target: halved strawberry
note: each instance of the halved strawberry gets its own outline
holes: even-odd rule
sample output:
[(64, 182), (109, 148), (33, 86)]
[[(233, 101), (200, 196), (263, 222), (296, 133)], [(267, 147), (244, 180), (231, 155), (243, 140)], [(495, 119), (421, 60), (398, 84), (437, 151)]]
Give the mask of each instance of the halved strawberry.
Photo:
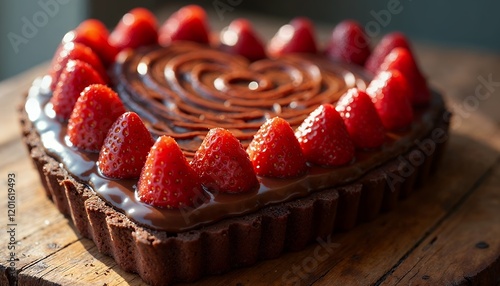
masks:
[(60, 46), (56, 52), (52, 60), (50, 73), (52, 78), (51, 86), (51, 90), (55, 90), (58, 80), (61, 74), (69, 60), (80, 60), (87, 63), (93, 67), (99, 74), (104, 81), (108, 83), (108, 77), (106, 72), (98, 56), (88, 47), (82, 44), (73, 42), (70, 42)]
[(168, 46), (172, 41), (191, 41), (205, 44), (209, 43), (209, 27), (206, 14), (204, 9), (197, 5), (189, 5), (182, 8), (170, 16), (159, 29), (159, 43), (164, 46)]
[(173, 138), (165, 135), (158, 138), (151, 149), (148, 155), (137, 185), (137, 193), (140, 200), (146, 203), (158, 207), (169, 208), (180, 208), (197, 206), (194, 203), (202, 200), (205, 196), (203, 192), (199, 178), (188, 162), (181, 149)]
[(56, 114), (59, 119), (64, 121), (69, 119), (70, 115), (77, 100), (84, 88), (91, 84), (106, 84), (100, 76), (98, 72), (88, 63), (78, 60), (69, 60), (66, 65), (60, 76), (50, 101)]
[(153, 45), (158, 43), (158, 25), (155, 16), (148, 10), (144, 8), (135, 8), (124, 15), (110, 35), (108, 40), (110, 45), (120, 50), (127, 48), (135, 49), (141, 46)]
[(313, 22), (306, 18), (300, 17), (292, 20), (289, 24), (282, 26), (276, 34), (270, 41), (267, 48), (270, 55), (276, 57), (286, 54), (293, 53), (316, 53), (317, 51)]
[(331, 58), (338, 61), (355, 64), (363, 66), (371, 52), (370, 45), (365, 33), (359, 23), (352, 20), (345, 20), (336, 26), (333, 31), (327, 48), (326, 49), (326, 54)]
[(145, 163), (147, 155), (150, 149), (155, 142), (150, 133), (138, 115), (133, 112), (125, 112), (113, 123), (108, 132), (101, 148), (97, 165), (100, 171), (106, 176), (112, 178), (122, 179), (139, 178), (140, 173)]
[(382, 71), (372, 80), (366, 90), (367, 94), (372, 98), (372, 100), (385, 128), (392, 131), (406, 128), (412, 123), (413, 117), (413, 112), (410, 100), (413, 91), (409, 86), (407, 81), (403, 75), (397, 70)]
[(215, 192), (230, 193), (240, 193), (255, 190), (259, 185), (252, 163), (250, 161), (249, 156), (237, 138), (232, 133), (225, 129), (219, 128), (215, 128), (210, 130), (191, 161), (191, 165), (200, 177), (203, 185), (208, 189)]
[(345, 165), (353, 160), (355, 148), (344, 123), (341, 117), (332, 104), (323, 104), (311, 113), (297, 129), (295, 134), (300, 144), (301, 149), (308, 161), (314, 164), (326, 166), (336, 166)]
[(238, 19), (233, 21), (230, 25), (223, 30), (220, 35), (221, 49), (227, 52), (240, 55), (245, 57), (252, 61), (255, 61), (266, 57), (264, 46), (262, 42), (255, 32), (250, 22), (245, 19)]
[(300, 176), (307, 171), (306, 161), (299, 144), (289, 123), (285, 120), (279, 117), (275, 117), (266, 121), (260, 128), (254, 137), (247, 149), (251, 161), (255, 172), (259, 175), (267, 177), (288, 178)]
[(429, 89), (425, 79), (419, 69), (410, 51), (405, 48), (398, 47), (393, 49), (386, 57), (379, 70), (379, 71), (394, 70), (400, 71), (408, 81), (408, 83), (413, 91), (413, 97), (409, 98), (413, 105), (420, 106), (428, 104), (431, 97)]
[(106, 136), (111, 126), (121, 114), (126, 111), (123, 104), (117, 94), (107, 86), (99, 84), (93, 84), (86, 87), (82, 92), (75, 105), (68, 123), (67, 134), (70, 142), (79, 149), (92, 152), (99, 152)]
[(374, 74), (376, 74), (386, 57), (394, 48), (399, 47), (407, 48), (409, 52), (411, 49), (409, 43), (405, 35), (400, 32), (393, 32), (385, 35), (374, 49), (372, 53), (365, 63), (365, 68)]
[(94, 19), (89, 19), (84, 21), (76, 28), (65, 35), (62, 41), (63, 45), (69, 42), (75, 42), (83, 44), (91, 49), (98, 55), (102, 62), (106, 67), (110, 65), (114, 60), (118, 50), (110, 45), (108, 41), (109, 32), (102, 22), (98, 20)]
[(336, 109), (343, 119), (349, 133), (356, 147), (364, 149), (365, 148), (376, 148), (382, 145), (385, 140), (385, 130), (381, 120), (370, 97), (363, 91), (359, 90), (356, 88), (351, 88), (337, 101)]

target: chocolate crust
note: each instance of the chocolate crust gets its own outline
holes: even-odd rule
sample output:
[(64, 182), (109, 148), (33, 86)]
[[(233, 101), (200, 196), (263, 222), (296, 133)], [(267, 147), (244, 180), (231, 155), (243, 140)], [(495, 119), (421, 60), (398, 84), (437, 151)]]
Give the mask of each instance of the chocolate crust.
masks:
[[(101, 253), (111, 256), (126, 271), (138, 273), (145, 282), (154, 285), (165, 285), (174, 282), (192, 282), (204, 276), (223, 273), (234, 268), (248, 266), (260, 260), (275, 258), (285, 251), (296, 251), (319, 239), (325, 239), (334, 232), (348, 230), (359, 223), (372, 220), (380, 213), (391, 210), (398, 201), (405, 198), (426, 182), (436, 167), (446, 144), (450, 116), (444, 108), (434, 128), (422, 141), (429, 139), (436, 144), (432, 152), (425, 152), (415, 145), (404, 154), (374, 169), (355, 182), (344, 186), (316, 192), (306, 197), (266, 207), (254, 213), (240, 217), (226, 219), (211, 225), (194, 230), (174, 234), (142, 227), (108, 205), (87, 186), (76, 179), (63, 168), (59, 162), (45, 152), (38, 134), (33, 127), (23, 107), (19, 109), (23, 138), (48, 197), (52, 200), (61, 213), (71, 218), (76, 228), (82, 236), (92, 239)], [(434, 130), (443, 130), (439, 140), (433, 138)], [(417, 153), (424, 154), (417, 162), (414, 158)]]

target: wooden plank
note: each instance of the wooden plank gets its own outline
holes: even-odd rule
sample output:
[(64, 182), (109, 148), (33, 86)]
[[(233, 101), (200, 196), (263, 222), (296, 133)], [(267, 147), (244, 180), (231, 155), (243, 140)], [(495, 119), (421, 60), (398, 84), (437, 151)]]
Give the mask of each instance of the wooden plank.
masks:
[[(15, 257), (19, 259), (16, 263), (17, 272), (37, 261), (51, 255), (61, 248), (77, 240), (78, 236), (72, 227), (71, 222), (62, 215), (46, 197), (45, 193), (42, 189), (38, 180), (38, 175), (34, 174), (33, 169), (24, 161), (23, 166), (28, 172), (16, 172), (17, 176), (16, 193), (16, 218), (15, 235), (17, 243), (14, 251)], [(5, 268), (4, 262), (10, 258), (10, 251), (0, 251), (1, 268)], [(1, 206), (2, 215), (6, 213), (6, 208)], [(7, 223), (2, 220), (2, 229)], [(24, 174), (33, 173), (28, 176)], [(2, 175), (7, 173), (2, 171)], [(4, 237), (2, 233), (2, 242)]]
[[(47, 199), (41, 185), (38, 174), (32, 164), (23, 145), (18, 142), (7, 145), (1, 149), (0, 154), (5, 165), (0, 166), (0, 172), (3, 180), (7, 180), (7, 174), (12, 173), (16, 174), (16, 222), (18, 226), (16, 235), (18, 239), (24, 238), (38, 231), (46, 225), (55, 222), (64, 218), (53, 205), (51, 201)], [(3, 215), (6, 206), (2, 205), (1, 211)]]
[(33, 80), (38, 76), (48, 71), (48, 63), (42, 63), (24, 72), (5, 80), (0, 83), (0, 100), (7, 104), (12, 98), (17, 97), (20, 93), (20, 91), (27, 91)]
[(0, 120), (2, 128), (2, 132), (0, 132), (0, 146), (3, 150), (3, 147), (8, 144), (15, 143), (19, 144), (20, 142), (21, 134), (19, 121), (17, 120), (16, 111), (17, 107), (21, 102), (21, 100), (17, 94), (14, 98), (6, 99), (0, 101)]
[(500, 56), (498, 53), (468, 49), (456, 47), (442, 47), (431, 45), (417, 44), (415, 50), (420, 66), (432, 85), (449, 97), (455, 98), (459, 104), (453, 110), (456, 116), (460, 116), (466, 121), (470, 113), (479, 114), (485, 114), (497, 124), (500, 124), (500, 114), (497, 110), (500, 105), (500, 86), (499, 88), (500, 76), (499, 70), (500, 62)]
[[(18, 271), (22, 272), (23, 269), (33, 267), (33, 264), (50, 256), (80, 239), (80, 237), (72, 228), (69, 221), (65, 219), (60, 219), (62, 220), (47, 224), (31, 235), (20, 239), (16, 251), (19, 255), (19, 261), (16, 265)], [(4, 257), (0, 257), (0, 259), (4, 259)]]
[(474, 193), (448, 218), (435, 230), (401, 263), (382, 285), (466, 285), (500, 285), (500, 259), (500, 161), (498, 161), (494, 168)]
[[(438, 173), (431, 184), (426, 185), (424, 189), (413, 195), (399, 206), (395, 212), (388, 214), (388, 218), (381, 218), (369, 224), (359, 227), (366, 230), (361, 234), (353, 237), (350, 233), (346, 234), (345, 243), (353, 241), (362, 241), (355, 246), (355, 256), (341, 261), (329, 270), (327, 274), (321, 277), (318, 285), (327, 285), (328, 281), (354, 281), (359, 285), (370, 285), (377, 284), (387, 271), (397, 265), (408, 253), (412, 253), (415, 246), (421, 244), (422, 240), (427, 237), (427, 233), (440, 224), (459, 206), (463, 203), (462, 199), (469, 196), (477, 185), (482, 183), (484, 174), (491, 166), (483, 166), (482, 172), (477, 172), (478, 168), (474, 160), (482, 161), (485, 157), (474, 159), (474, 155), (464, 157), (457, 162), (452, 158), (454, 153), (449, 153), (443, 160), (443, 165), (452, 167)], [(444, 259), (441, 265), (435, 265), (435, 272), (447, 267)], [(482, 144), (473, 145), (469, 143), (465, 146), (484, 148)], [(466, 177), (463, 170), (471, 168)], [(437, 285), (442, 285), (453, 280), (446, 280)], [(462, 258), (460, 268), (467, 260)], [(490, 150), (491, 154), (499, 153), (495, 150)], [(492, 157), (498, 161), (499, 156)], [(452, 236), (447, 240), (453, 240)], [(454, 146), (450, 146), (452, 150)]]
[(19, 273), (18, 282), (21, 285), (46, 285), (52, 283), (59, 285), (105, 285), (109, 286), (118, 285), (146, 285), (138, 276), (121, 270), (116, 264), (112, 258), (103, 255), (99, 253), (93, 242), (87, 239), (81, 239), (65, 247), (51, 255), (31, 265)]

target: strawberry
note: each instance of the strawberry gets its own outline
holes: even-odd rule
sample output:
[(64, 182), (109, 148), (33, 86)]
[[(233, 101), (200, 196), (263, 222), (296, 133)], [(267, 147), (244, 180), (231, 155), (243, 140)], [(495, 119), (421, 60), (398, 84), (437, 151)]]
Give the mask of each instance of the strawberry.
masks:
[(159, 43), (164, 46), (168, 46), (172, 41), (191, 41), (205, 44), (209, 43), (209, 28), (206, 14), (204, 9), (197, 5), (188, 5), (174, 13), (164, 22), (159, 31)]
[(388, 71), (383, 71), (376, 75), (374, 79), (370, 83), (366, 90), (367, 94), (372, 98), (372, 100), (385, 128), (392, 131), (407, 128), (411, 123), (413, 119), (413, 110), (409, 99), (412, 97), (413, 90), (411, 90), (405, 77), (398, 70), (390, 70)]
[(397, 47), (401, 47), (406, 48), (409, 52), (411, 49), (409, 43), (405, 35), (399, 32), (393, 32), (384, 36), (375, 48), (370, 56), (367, 60), (365, 64), (366, 69), (374, 74), (376, 74), (383, 62), (385, 58), (393, 49)]
[(110, 35), (108, 40), (110, 45), (121, 51), (126, 48), (130, 48), (134, 49), (143, 46), (158, 44), (158, 25), (155, 16), (148, 10), (144, 8), (135, 8), (124, 15)]
[(83, 21), (74, 29), (78, 32), (82, 32), (91, 31), (107, 38), (109, 36), (109, 32), (105, 25), (99, 20), (95, 19), (87, 19)]
[(400, 71), (408, 81), (410, 87), (413, 91), (413, 97), (410, 98), (411, 103), (416, 106), (420, 106), (428, 104), (430, 100), (430, 91), (427, 85), (426, 80), (423, 76), (418, 67), (410, 51), (404, 48), (394, 48), (386, 57), (379, 70), (380, 71), (392, 70), (392, 69)]
[(105, 67), (109, 66), (113, 62), (118, 50), (110, 45), (108, 42), (109, 33), (103, 23), (98, 20), (93, 19), (89, 19), (84, 21), (76, 28), (65, 35), (62, 41), (63, 45), (69, 42), (75, 42), (80, 43), (92, 49), (99, 57), (104, 65)]
[(191, 165), (200, 177), (203, 185), (208, 189), (216, 192), (229, 193), (240, 193), (255, 190), (259, 185), (258, 181), (248, 154), (247, 154), (239, 141), (232, 133), (225, 129), (219, 128), (215, 128), (210, 130), (191, 161)]
[(306, 18), (299, 17), (292, 20), (289, 24), (282, 26), (274, 37), (270, 41), (268, 45), (268, 52), (271, 56), (276, 57), (290, 53), (316, 53), (317, 49), (314, 33), (314, 28), (312, 22)]
[(369, 56), (371, 52), (369, 42), (361, 26), (357, 22), (350, 20), (345, 20), (336, 26), (333, 31), (327, 48), (326, 53), (331, 59), (343, 62), (356, 64), (362, 66), (363, 66), (366, 60)]
[(251, 161), (255, 172), (259, 175), (269, 177), (288, 178), (300, 176), (307, 171), (307, 167), (305, 158), (302, 153), (300, 146), (289, 123), (282, 118), (276, 117), (266, 121), (260, 128), (254, 137), (247, 149)]
[(51, 90), (54, 91), (61, 73), (65, 69), (66, 65), (69, 60), (80, 60), (87, 63), (93, 67), (99, 74), (104, 81), (108, 82), (108, 77), (106, 72), (98, 56), (88, 47), (82, 44), (73, 42), (70, 42), (63, 45), (59, 48), (55, 54), (51, 64), (51, 69), (50, 73), (52, 78), (51, 86)]
[(142, 168), (145, 163), (147, 155), (154, 142), (153, 138), (139, 116), (133, 112), (125, 112), (116, 120), (110, 128), (105, 139), (99, 154), (99, 158), (97, 164), (100, 171), (107, 177), (121, 179), (129, 179), (138, 178)]
[(151, 149), (147, 157), (146, 162), (141, 172), (137, 187), (137, 193), (140, 200), (146, 203), (158, 207), (169, 208), (174, 208), (193, 207), (195, 203), (203, 196), (203, 192), (199, 178), (188, 162), (182, 151), (174, 139), (165, 135), (158, 138)]
[(83, 89), (91, 84), (106, 84), (100, 76), (98, 72), (94, 70), (92, 66), (85, 62), (78, 60), (69, 60), (61, 74), (58, 81), (52, 97), (50, 101), (52, 104), (57, 117), (61, 120), (65, 121), (69, 118), (75, 104)]
[(124, 106), (116, 93), (107, 86), (99, 84), (92, 84), (85, 88), (82, 92), (75, 105), (68, 123), (67, 134), (70, 142), (76, 147), (81, 150), (93, 152), (99, 152), (106, 136), (111, 126), (119, 116), (125, 112)]
[(370, 97), (363, 91), (359, 90), (356, 88), (351, 88), (337, 101), (336, 109), (343, 119), (348, 132), (356, 147), (363, 149), (376, 148), (381, 146), (385, 140), (385, 129)]
[(245, 19), (236, 19), (229, 26), (222, 31), (220, 36), (221, 48), (222, 49), (229, 53), (241, 55), (247, 58), (251, 61), (255, 61), (266, 57), (264, 46), (262, 42), (255, 32), (250, 22)]
[(323, 104), (313, 111), (303, 122), (297, 129), (295, 134), (300, 144), (302, 150), (308, 161), (314, 164), (331, 167), (344, 165), (352, 161), (354, 157), (355, 148), (344, 123), (341, 117), (332, 104)]

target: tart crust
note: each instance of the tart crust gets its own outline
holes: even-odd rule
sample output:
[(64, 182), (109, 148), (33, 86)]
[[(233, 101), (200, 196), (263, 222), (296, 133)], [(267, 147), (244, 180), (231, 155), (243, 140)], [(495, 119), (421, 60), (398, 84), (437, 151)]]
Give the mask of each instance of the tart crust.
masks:
[[(313, 193), (306, 197), (265, 207), (252, 214), (222, 220), (211, 225), (180, 233), (172, 233), (147, 228), (137, 224), (122, 213), (112, 208), (91, 189), (67, 172), (57, 160), (47, 154), (41, 142), (40, 136), (35, 130), (23, 106), (19, 110), (24, 142), (39, 174), (47, 196), (52, 200), (62, 214), (70, 217), (80, 234), (87, 238), (92, 239), (101, 253), (111, 256), (126, 271), (138, 273), (145, 282), (155, 285), (194, 281), (204, 276), (223, 273), (235, 268), (252, 265), (258, 261), (275, 258), (285, 251), (296, 251), (319, 239), (326, 240), (333, 232), (349, 230), (359, 223), (373, 220), (378, 214), (393, 209), (398, 201), (405, 198), (428, 180), (429, 176), (434, 172), (447, 142), (437, 142), (434, 151), (424, 156), (424, 160), (413, 166), (413, 170), (410, 174), (400, 159), (405, 158), (408, 163), (412, 152), (422, 152), (416, 144), (404, 154), (372, 170), (353, 183)], [(422, 141), (428, 138), (432, 140), (432, 131), (440, 127), (447, 139), (450, 115), (444, 108), (433, 129)], [(404, 180), (391, 180), (396, 177)]]

